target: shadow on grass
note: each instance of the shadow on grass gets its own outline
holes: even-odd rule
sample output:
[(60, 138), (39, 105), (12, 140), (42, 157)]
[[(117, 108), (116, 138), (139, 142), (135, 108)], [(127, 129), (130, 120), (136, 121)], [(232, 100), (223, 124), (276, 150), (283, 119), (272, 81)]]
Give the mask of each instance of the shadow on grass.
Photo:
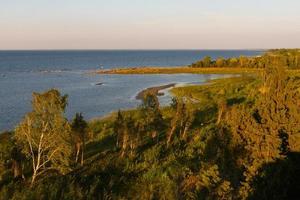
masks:
[(254, 200), (258, 199), (263, 200), (267, 200), (272, 199), (277, 200), (285, 200), (283, 199), (291, 200), (300, 198), (300, 153), (298, 152), (288, 153), (288, 156), (284, 159), (276, 161), (272, 163), (268, 163), (263, 166), (255, 179), (253, 187), (254, 191), (253, 195), (248, 198)]
[(246, 98), (244, 97), (240, 97), (238, 98), (232, 98), (227, 100), (227, 102), (228, 106), (232, 106), (236, 104), (240, 104), (246, 101)]
[(211, 123), (212, 120), (214, 120), (218, 110), (216, 106), (212, 106), (214, 107), (209, 107), (202, 110), (197, 110), (195, 113), (195, 119), (192, 124), (192, 128), (194, 128), (198, 127), (202, 124), (206, 124)]
[(113, 149), (116, 143), (116, 137), (113, 136), (113, 135), (109, 135), (98, 141), (93, 141), (87, 144), (86, 146), (85, 153), (85, 157), (88, 158), (89, 158), (104, 151)]

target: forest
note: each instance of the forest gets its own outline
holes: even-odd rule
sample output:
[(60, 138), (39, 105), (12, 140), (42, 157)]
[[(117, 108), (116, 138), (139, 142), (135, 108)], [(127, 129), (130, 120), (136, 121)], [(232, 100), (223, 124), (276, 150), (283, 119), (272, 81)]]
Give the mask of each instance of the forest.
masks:
[(269, 50), (265, 52), (262, 56), (250, 57), (242, 56), (235, 58), (230, 58), (226, 59), (222, 57), (220, 57), (215, 60), (211, 59), (211, 57), (207, 56), (200, 60), (190, 65), (189, 67), (196, 68), (222, 67), (223, 68), (229, 67), (254, 68), (264, 68), (268, 66), (279, 66), (286, 67), (290, 69), (300, 69), (300, 49), (275, 49), (273, 50)]
[(300, 67), (300, 50), (272, 50), (259, 57), (248, 58), (244, 57), (212, 60), (208, 56), (190, 67), (230, 66), (264, 68), (256, 74), (248, 74), (212, 81), (208, 84), (177, 87), (171, 90), (174, 97), (172, 103), (166, 107), (160, 106), (157, 96), (151, 93), (145, 93), (140, 106), (134, 110), (119, 111), (102, 119), (86, 121), (83, 113), (77, 113), (71, 121), (66, 120), (65, 111), (69, 97), (54, 89), (40, 93), (32, 93), (32, 111), (26, 114), (14, 130), (0, 134), (0, 199), (131, 199), (165, 200), (186, 199), (223, 199), (257, 199), (261, 200), (278, 199), (296, 199), (300, 197), (300, 78), (297, 74), (287, 73), (287, 69)]

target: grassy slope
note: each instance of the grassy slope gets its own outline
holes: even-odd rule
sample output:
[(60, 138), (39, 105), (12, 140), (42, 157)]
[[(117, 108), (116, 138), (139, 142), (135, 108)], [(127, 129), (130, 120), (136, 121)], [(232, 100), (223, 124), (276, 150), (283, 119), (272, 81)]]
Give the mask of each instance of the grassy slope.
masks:
[[(86, 195), (88, 199), (99, 199), (103, 194), (107, 194), (114, 199), (134, 199), (143, 199), (142, 194), (146, 193), (149, 185), (153, 186), (155, 191), (171, 191), (171, 194), (162, 194), (170, 197), (178, 188), (182, 182), (182, 177), (186, 177), (189, 174), (197, 174), (205, 163), (214, 163), (216, 155), (219, 149), (215, 149), (215, 139), (214, 132), (216, 128), (217, 108), (217, 104), (221, 99), (226, 100), (229, 106), (240, 104), (246, 104), (252, 101), (256, 94), (258, 85), (261, 83), (255, 76), (249, 75), (244, 76), (221, 79), (211, 81), (204, 85), (198, 85), (173, 88), (171, 91), (174, 96), (183, 97), (190, 100), (192, 108), (195, 112), (196, 117), (188, 134), (188, 138), (187, 142), (183, 142), (175, 138), (171, 146), (167, 147), (165, 134), (168, 133), (170, 121), (173, 114), (169, 106), (161, 108), (165, 120), (166, 128), (162, 133), (159, 141), (145, 141), (143, 145), (138, 148), (133, 156), (120, 157), (120, 152), (115, 148), (116, 140), (116, 136), (113, 130), (113, 123), (116, 116), (116, 113), (101, 119), (95, 119), (89, 123), (92, 138), (87, 144), (85, 154), (85, 163), (83, 167), (79, 166), (66, 176), (51, 176), (39, 181), (34, 189), (27, 188), (20, 191), (25, 193), (15, 194), (16, 197), (34, 193), (46, 195), (50, 199), (73, 199), (82, 197)], [(138, 117), (138, 109), (123, 111), (137, 119)], [(224, 176), (234, 177), (236, 171), (232, 171), (233, 175), (229, 173)], [(232, 183), (234, 187), (235, 182), (233, 178)], [(30, 199), (33, 196), (25, 196)], [(16, 189), (11, 190), (17, 193)], [(57, 196), (48, 196), (52, 194)]]
[[(197, 85), (180, 87), (172, 88), (171, 93), (176, 97), (184, 97), (190, 99), (192, 104), (195, 109), (206, 109), (209, 107), (214, 107), (219, 100), (220, 96), (225, 97), (230, 105), (237, 103), (241, 103), (247, 96), (251, 95), (250, 92), (253, 88), (258, 82), (253, 76), (242, 76), (231, 78), (219, 79), (211, 81), (206, 84), (202, 85)], [(102, 119), (96, 119), (90, 122), (90, 126), (93, 133), (93, 137), (97, 140), (102, 140), (107, 137), (111, 137), (113, 133), (112, 126), (114, 120), (116, 116), (116, 113), (114, 113)], [(163, 114), (166, 119), (170, 118), (170, 107), (163, 107), (162, 110)], [(125, 111), (125, 112), (134, 116), (137, 115), (137, 110), (135, 109)]]
[[(206, 85), (190, 86), (186, 87), (174, 88), (171, 92), (176, 96), (185, 97), (193, 100), (193, 107), (196, 111), (196, 118), (189, 134), (190, 139), (188, 145), (180, 150), (175, 146), (165, 150), (165, 140), (163, 135), (158, 143), (148, 143), (140, 148), (134, 158), (129, 157), (121, 159), (118, 152), (115, 148), (116, 138), (113, 132), (112, 126), (116, 113), (104, 119), (90, 122), (90, 126), (94, 134), (93, 139), (87, 144), (86, 153), (86, 163), (84, 167), (75, 171), (74, 175), (91, 179), (100, 174), (104, 174), (108, 181), (113, 181), (117, 182), (117, 187), (112, 190), (119, 194), (126, 194), (137, 181), (140, 177), (147, 176), (155, 176), (161, 173), (168, 173), (169, 170), (175, 170), (189, 168), (194, 168), (197, 163), (189, 153), (196, 147), (199, 148), (199, 144), (205, 146), (205, 142), (201, 142), (201, 135), (205, 133), (209, 128), (215, 124), (217, 111), (217, 103), (220, 96), (224, 96), (230, 105), (244, 103), (250, 92), (258, 82), (256, 79), (250, 76), (242, 76), (233, 78), (221, 79), (213, 81)], [(168, 123), (172, 115), (168, 106), (161, 109), (164, 117)], [(125, 111), (137, 118), (137, 110)], [(124, 179), (126, 183), (121, 182)], [(96, 180), (88, 180), (92, 182)], [(128, 182), (132, 182), (131, 186)]]
[[(175, 88), (171, 91), (175, 96), (184, 97), (190, 99), (192, 107), (195, 111), (196, 117), (189, 133), (187, 145), (182, 146), (181, 142), (175, 139), (171, 147), (167, 148), (165, 136), (169, 129), (169, 123), (172, 116), (171, 108), (167, 107), (162, 108), (163, 116), (165, 120), (166, 129), (161, 133), (159, 141), (144, 141), (144, 144), (137, 149), (135, 155), (121, 158), (119, 151), (115, 148), (116, 140), (116, 136), (113, 131), (113, 124), (116, 114), (113, 114), (104, 118), (92, 121), (89, 124), (91, 131), (91, 139), (87, 144), (85, 152), (86, 161), (84, 167), (79, 167), (66, 176), (59, 176), (49, 177), (43, 180), (44, 184), (38, 184), (32, 192), (38, 191), (42, 194), (60, 194), (67, 198), (65, 195), (71, 195), (70, 198), (74, 197), (75, 193), (72, 193), (71, 189), (79, 191), (89, 191), (88, 193), (94, 195), (101, 195), (99, 187), (114, 195), (126, 197), (139, 194), (136, 190), (144, 190), (142, 184), (147, 184), (147, 179), (163, 185), (159, 185), (156, 187), (173, 187), (177, 179), (192, 171), (199, 170), (199, 152), (205, 151), (207, 143), (209, 131), (214, 125), (216, 121), (217, 109), (217, 103), (222, 95), (230, 105), (235, 104), (244, 103), (253, 87), (259, 82), (251, 76), (243, 76), (239, 77), (215, 80), (205, 85), (191, 86)], [(124, 112), (138, 119), (138, 110), (129, 110)]]

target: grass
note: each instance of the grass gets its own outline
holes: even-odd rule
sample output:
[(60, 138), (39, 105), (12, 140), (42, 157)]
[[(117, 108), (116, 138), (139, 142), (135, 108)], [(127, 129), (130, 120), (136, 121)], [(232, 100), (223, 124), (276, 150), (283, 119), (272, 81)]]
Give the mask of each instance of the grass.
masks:
[[(215, 120), (215, 116), (217, 111), (217, 103), (221, 98), (226, 99), (228, 105), (230, 106), (243, 103), (247, 97), (253, 95), (253, 89), (259, 82), (254, 76), (247, 75), (243, 76), (213, 80), (203, 85), (198, 85), (178, 87), (172, 88), (171, 93), (176, 97), (181, 97), (190, 100), (192, 108), (197, 116), (197, 124), (207, 124)], [(94, 120), (90, 122), (90, 127), (94, 135), (94, 140), (99, 141), (106, 141), (104, 142), (91, 142), (88, 146), (87, 157), (93, 156), (97, 151), (99, 152), (112, 148), (114, 142), (111, 142), (114, 140), (112, 136), (113, 132), (112, 127), (117, 113), (112, 113), (112, 114), (102, 119)], [(172, 114), (170, 106), (166, 106), (161, 108), (164, 119), (168, 122), (172, 118)], [(131, 115), (134, 119), (138, 117), (138, 109), (123, 110), (123, 112)], [(98, 150), (94, 152), (95, 148)]]
[(236, 77), (221, 79), (214, 80), (210, 81), (206, 84), (202, 85), (198, 85), (181, 87), (172, 88), (171, 92), (174, 96), (187, 98), (204, 105), (203, 106), (211, 104), (211, 102), (217, 102), (220, 97), (228, 99), (234, 99), (234, 98), (238, 99), (245, 95), (249, 95), (252, 87), (253, 89), (253, 84), (257, 84), (257, 79), (252, 76), (239, 76), (241, 77)]
[[(259, 81), (255, 76), (246, 75), (242, 76), (229, 78), (224, 78), (210, 81), (206, 84), (172, 88), (171, 93), (176, 97), (181, 97), (191, 100), (190, 108), (194, 110), (195, 118), (190, 131), (189, 135), (195, 137), (213, 125), (217, 121), (218, 101), (222, 98), (226, 100), (229, 107), (230, 106), (241, 104), (245, 104), (250, 95), (251, 96)], [(86, 163), (90, 166), (96, 163), (106, 163), (109, 158), (119, 157), (119, 153), (116, 149), (115, 145), (116, 143), (116, 136), (113, 132), (113, 124), (117, 114), (116, 112), (103, 118), (94, 120), (89, 122), (89, 126), (94, 137), (87, 143), (85, 154)], [(166, 128), (163, 132), (159, 144), (148, 142), (143, 146), (137, 151), (139, 155), (147, 154), (148, 151), (156, 151), (160, 146), (160, 144), (164, 143), (165, 133), (168, 132), (170, 122), (174, 114), (170, 106), (161, 107), (162, 114), (165, 122)], [(138, 108), (133, 109), (122, 111), (126, 115), (130, 115), (136, 120), (139, 116), (139, 111)], [(195, 140), (192, 138), (191, 142)]]
[[(188, 134), (189, 139), (185, 145), (175, 137), (172, 146), (166, 149), (166, 136), (170, 127), (170, 121), (175, 113), (171, 111), (170, 106), (162, 107), (161, 109), (166, 127), (160, 132), (158, 140), (145, 140), (136, 150), (133, 156), (120, 157), (120, 152), (116, 147), (116, 135), (113, 130), (113, 124), (117, 113), (113, 113), (104, 117), (93, 120), (89, 122), (91, 138), (86, 144), (84, 157), (85, 161), (84, 166), (79, 166), (68, 175), (64, 176), (56, 176), (54, 181), (49, 179), (47, 183), (55, 193), (54, 189), (61, 188), (67, 193), (74, 195), (72, 188), (79, 194), (93, 194), (93, 188), (95, 188), (95, 194), (100, 195), (105, 190), (110, 191), (114, 194), (122, 196), (128, 195), (128, 190), (135, 191), (136, 184), (143, 184), (142, 178), (146, 177), (150, 184), (162, 183), (162, 185), (167, 185), (164, 183), (175, 183), (178, 177), (182, 177), (186, 170), (197, 170), (200, 165), (199, 157), (205, 150), (205, 155), (215, 157), (215, 152), (206, 152), (206, 143), (213, 147), (215, 143), (207, 143), (215, 137), (209, 137), (211, 129), (215, 123), (218, 110), (216, 102), (222, 96), (231, 104), (238, 104), (243, 103), (247, 94), (254, 89), (253, 85), (258, 83), (254, 76), (249, 75), (222, 79), (211, 81), (204, 85), (198, 85), (175, 88), (171, 91), (174, 96), (189, 98), (193, 100), (191, 105), (196, 116)], [(138, 108), (124, 111), (124, 112), (136, 119), (140, 116)], [(173, 174), (171, 178), (166, 174)], [(102, 192), (100, 188), (104, 188)]]

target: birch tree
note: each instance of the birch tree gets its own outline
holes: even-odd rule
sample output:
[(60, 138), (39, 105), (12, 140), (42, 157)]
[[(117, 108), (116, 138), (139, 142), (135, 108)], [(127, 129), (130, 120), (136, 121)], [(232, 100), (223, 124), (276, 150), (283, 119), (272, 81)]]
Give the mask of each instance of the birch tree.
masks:
[(28, 113), (15, 131), (15, 138), (17, 142), (23, 146), (23, 153), (32, 161), (32, 172), (31, 185), (33, 185), (37, 177), (44, 175), (47, 171), (52, 170), (63, 174), (69, 171), (69, 158), (71, 153), (70, 140), (70, 135), (71, 129), (63, 114), (67, 103), (67, 97), (60, 95), (59, 91), (53, 89), (41, 94), (37, 93), (33, 93), (32, 108), (33, 108), (32, 112)]

